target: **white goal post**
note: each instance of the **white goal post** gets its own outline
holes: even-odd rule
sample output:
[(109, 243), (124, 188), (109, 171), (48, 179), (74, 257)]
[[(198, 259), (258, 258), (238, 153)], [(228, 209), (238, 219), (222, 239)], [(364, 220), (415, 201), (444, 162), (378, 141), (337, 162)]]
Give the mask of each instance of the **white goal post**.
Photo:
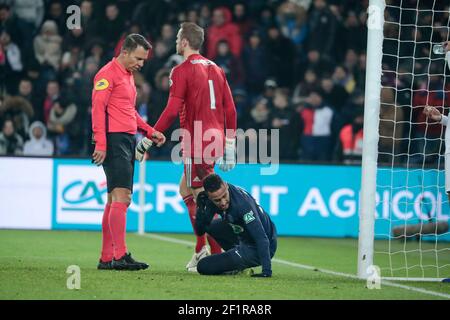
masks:
[(433, 46), (441, 42), (450, 40), (450, 3), (445, 7), (437, 0), (426, 1), (392, 0), (369, 0), (367, 26), (368, 30), (365, 95), (364, 134), (362, 163), (357, 276), (363, 279), (373, 277), (374, 270), (379, 270), (381, 279), (419, 281), (448, 281), (450, 277), (450, 256), (449, 207), (444, 182), (444, 135), (445, 127), (424, 117), (422, 111), (426, 105), (433, 105), (442, 112), (450, 106), (450, 82), (444, 56), (433, 51)]

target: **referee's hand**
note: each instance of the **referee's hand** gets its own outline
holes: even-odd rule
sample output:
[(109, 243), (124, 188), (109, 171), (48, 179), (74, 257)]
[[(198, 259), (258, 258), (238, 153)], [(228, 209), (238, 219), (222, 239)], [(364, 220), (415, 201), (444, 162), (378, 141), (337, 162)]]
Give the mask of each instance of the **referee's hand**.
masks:
[(102, 165), (106, 157), (106, 151), (95, 150), (93, 154), (92, 153), (92, 157), (93, 163), (94, 163), (98, 166)]
[(436, 108), (432, 106), (425, 106), (423, 113), (428, 117), (435, 121), (440, 121), (442, 118), (442, 116), (439, 110)]

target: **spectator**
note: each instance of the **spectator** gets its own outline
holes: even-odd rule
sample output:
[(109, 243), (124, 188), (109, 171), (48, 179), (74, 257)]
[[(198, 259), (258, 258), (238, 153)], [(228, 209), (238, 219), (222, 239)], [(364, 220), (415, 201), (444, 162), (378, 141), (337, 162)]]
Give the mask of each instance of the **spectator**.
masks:
[(50, 20), (55, 22), (58, 28), (58, 34), (63, 35), (67, 29), (65, 16), (61, 2), (57, 1), (58, 0), (53, 0), (50, 4), (47, 12), (44, 18), (45, 21)]
[(0, 35), (0, 52), (1, 50), (4, 57), (4, 63), (1, 69), (3, 74), (1, 88), (5, 87), (7, 93), (13, 95), (17, 93), (18, 84), (23, 73), (23, 66), (20, 49), (15, 43), (11, 42), (11, 38), (7, 31), (4, 30)]
[(351, 49), (348, 49), (345, 54), (345, 59), (343, 65), (345, 66), (349, 73), (350, 73), (354, 76), (357, 72), (359, 67), (358, 63), (359, 61), (358, 60), (359, 58), (355, 50)]
[(336, 160), (342, 161), (347, 164), (356, 163), (361, 163), (362, 158), (363, 136), (363, 122), (364, 124), (363, 108), (358, 108), (355, 112), (353, 120), (350, 124), (345, 125), (341, 130), (339, 134), (338, 153)]
[(269, 129), (271, 126), (271, 118), (270, 113), (271, 113), (268, 101), (266, 98), (260, 97), (256, 102), (254, 106), (250, 111), (248, 120), (245, 122), (243, 127), (246, 129), (250, 129), (252, 128), (256, 130), (265, 129)]
[(208, 5), (209, 4), (203, 4), (200, 9), (200, 13), (198, 23), (199, 21), (199, 26), (200, 26), (205, 29), (211, 24), (211, 11)]
[(367, 43), (367, 33), (366, 29), (365, 24), (362, 24), (356, 12), (351, 10), (346, 13), (344, 24), (345, 30), (345, 48), (354, 50), (357, 52), (359, 52), (366, 49)]
[[(243, 127), (247, 130), (246, 134), (249, 147), (245, 149), (249, 151), (249, 153), (245, 155), (245, 159), (238, 159), (238, 161), (245, 161), (249, 163), (257, 163), (258, 157), (256, 150), (258, 149), (260, 145), (267, 145), (270, 153), (269, 145), (270, 147), (270, 135), (257, 134), (263, 129), (267, 130), (270, 129), (271, 125), (270, 109), (266, 98), (259, 98), (256, 102), (254, 106), (250, 111), (249, 116), (245, 122), (243, 122)], [(255, 150), (255, 153), (250, 151)], [(237, 137), (241, 139), (244, 137)]]
[(84, 54), (80, 47), (73, 45), (68, 51), (64, 53), (62, 57), (60, 71), (59, 73), (63, 82), (63, 86), (70, 87), (74, 87), (81, 79), (81, 75), (83, 66), (84, 58)]
[(33, 38), (41, 25), (45, 14), (44, 0), (12, 0), (11, 5), (14, 14), (17, 18), (18, 24), (18, 29), (22, 37), (22, 47), (21, 47), (23, 55), (27, 60), (34, 55), (33, 44)]
[(0, 33), (5, 31), (9, 34), (11, 38), (11, 42), (16, 43), (23, 50), (23, 37), (20, 31), (18, 18), (12, 13), (10, 6), (4, 3), (0, 3)]
[(100, 39), (96, 39), (94, 38), (88, 43), (86, 53), (87, 59), (92, 59), (100, 66), (101, 66), (107, 63), (107, 59), (105, 55), (104, 44), (104, 42)]
[(308, 40), (308, 48), (319, 51), (323, 56), (332, 57), (334, 48), (337, 29), (337, 22), (335, 17), (327, 5), (326, 0), (314, 0), (314, 7), (310, 13), (308, 20), (309, 35)]
[(269, 75), (274, 78), (280, 87), (286, 87), (290, 88), (293, 86), (294, 76), (294, 71), (293, 64), (295, 53), (295, 48), (292, 42), (287, 38), (282, 35), (276, 26), (271, 26), (268, 30), (268, 39), (267, 43), (269, 70)]
[(69, 30), (64, 37), (62, 44), (62, 51), (65, 52), (70, 51), (71, 48), (76, 47), (77, 47), (81, 49), (85, 49), (86, 45), (86, 39), (84, 31), (82, 28), (76, 28)]
[(238, 2), (233, 5), (233, 23), (234, 23), (238, 26), (240, 35), (244, 38), (245, 37), (249, 34), (253, 26), (253, 22), (250, 18), (248, 14), (248, 10), (246, 5), (245, 2)]
[(379, 134), (380, 136), (378, 148), (379, 151), (378, 156), (378, 162), (383, 163), (392, 164), (397, 159), (394, 159), (394, 154), (399, 154), (401, 146), (401, 138), (403, 135), (403, 121), (404, 119), (403, 110), (395, 105), (395, 93), (393, 89), (387, 88), (382, 88), (381, 95)]
[(165, 44), (169, 53), (175, 53), (176, 36), (175, 31), (172, 25), (171, 25), (167, 23), (162, 26), (159, 40)]
[(258, 27), (258, 31), (262, 34), (266, 34), (268, 29), (272, 26), (274, 25), (275, 21), (274, 15), (272, 11), (271, 7), (267, 6), (260, 11)]
[(186, 13), (186, 20), (187, 22), (191, 22), (199, 25), (200, 22), (199, 21), (200, 19), (198, 11), (194, 8), (190, 8)]
[[(153, 39), (156, 39), (159, 35), (162, 25), (167, 22), (167, 18), (171, 10), (171, 6), (170, 2), (166, 1), (141, 1), (134, 9), (131, 19), (131, 23), (136, 23)], [(149, 17), (153, 17), (150, 20)]]
[[(363, 91), (358, 91), (354, 90), (356, 91), (350, 96), (349, 97), (347, 102), (343, 105), (342, 109), (340, 109), (340, 113), (344, 124), (348, 124), (352, 122), (355, 116), (355, 110), (358, 110), (364, 108), (364, 106), (365, 96)], [(340, 90), (346, 93), (346, 92), (342, 87), (336, 86), (334, 87), (339, 89)]]
[(55, 155), (66, 155), (71, 154), (72, 150), (71, 142), (76, 138), (76, 131), (79, 124), (74, 121), (77, 113), (77, 106), (74, 104), (69, 102), (63, 98), (54, 100), (50, 112), (47, 127), (48, 131), (53, 137), (55, 148)]
[(13, 121), (15, 133), (19, 134), (23, 140), (28, 134), (28, 128), (31, 120), (34, 114), (33, 109), (31, 105), (25, 98), (18, 96), (8, 96), (0, 107), (0, 114), (1, 118), (5, 119), (9, 119)]
[(290, 39), (297, 47), (299, 50), (305, 42), (308, 32), (306, 12), (304, 8), (291, 1), (286, 1), (279, 6), (277, 11), (276, 20), (281, 31), (281, 32), (285, 37)]
[(52, 80), (47, 83), (46, 90), (46, 97), (45, 97), (43, 102), (42, 109), (43, 118), (39, 120), (43, 120), (46, 125), (48, 125), (49, 118), (50, 112), (51, 109), (54, 101), (59, 98), (60, 92), (60, 88), (59, 84), (56, 80)]
[(215, 59), (215, 63), (222, 68), (226, 76), (227, 80), (229, 84), (232, 89), (243, 84), (243, 68), (240, 60), (235, 57), (231, 52), (228, 42), (226, 40), (222, 40), (217, 43), (217, 55)]
[(85, 1), (82, 1), (80, 6), (81, 18), (81, 27), (83, 30), (85, 34), (87, 39), (85, 40), (89, 41), (92, 40), (97, 32), (97, 24), (95, 19), (94, 18), (93, 13), (94, 13), (92, 1), (88, 0), (83, 0)]
[(293, 93), (293, 103), (296, 105), (305, 103), (311, 91), (315, 89), (319, 86), (319, 82), (318, 77), (316, 73), (313, 69), (308, 69), (305, 73), (304, 80), (299, 83), (296, 87)]
[(322, 76), (323, 74), (332, 73), (334, 69), (335, 66), (333, 62), (327, 57), (321, 54), (318, 50), (312, 49), (307, 52), (307, 62), (305, 65), (308, 69), (312, 69), (318, 76)]
[(13, 121), (8, 119), (9, 120), (4, 121), (2, 131), (0, 134), (0, 155), (7, 155), (12, 156), (17, 155), (21, 155), (23, 150), (23, 140), (21, 136), (15, 132)]
[(21, 22), (23, 33), (24, 34), (28, 33), (29, 36), (32, 36), (42, 23), (45, 14), (44, 0), (13, 0), (12, 5), (13, 3), (14, 12), (20, 20)]
[(234, 23), (232, 21), (231, 13), (229, 9), (225, 7), (220, 7), (213, 10), (212, 24), (207, 30), (207, 35), (206, 39), (207, 43), (207, 58), (214, 60), (217, 54), (217, 43), (222, 40), (226, 40), (229, 44), (230, 50), (235, 57), (240, 57), (242, 49), (242, 42), (238, 26)]
[[(334, 107), (336, 111), (341, 111), (347, 101), (349, 96), (347, 92), (344, 88), (340, 86), (336, 86), (330, 76), (325, 76), (321, 81), (321, 86), (323, 98), (325, 103), (329, 105)], [(363, 97), (364, 99), (364, 94)]]
[(109, 3), (105, 9), (105, 16), (100, 28), (102, 32), (102, 37), (106, 43), (107, 53), (111, 55), (113, 54), (113, 51), (116, 45), (119, 40), (124, 29), (125, 23), (117, 5), (114, 3)]
[(34, 40), (34, 44), (35, 56), (37, 60), (43, 68), (53, 68), (54, 73), (58, 70), (62, 52), (61, 43), (62, 45), (62, 38), (58, 34), (57, 26), (55, 22), (48, 20), (42, 25), (41, 29), (40, 34), (36, 36)]
[[(156, 75), (154, 80), (155, 84), (155, 90), (152, 92), (150, 100), (151, 109), (149, 111), (148, 118), (150, 124), (155, 124), (165, 107), (167, 103), (169, 90), (170, 86), (169, 83), (169, 78), (170, 70), (166, 69), (161, 69)], [(166, 135), (169, 136), (169, 134)]]
[(268, 59), (267, 52), (265, 46), (261, 42), (261, 38), (258, 32), (254, 32), (250, 35), (248, 43), (245, 46), (243, 50), (242, 57), (242, 62), (244, 69), (245, 79), (245, 83), (246, 87), (252, 98), (262, 92), (264, 88), (264, 82), (268, 75)]
[(273, 102), (274, 108), (271, 113), (271, 129), (279, 129), (279, 154), (280, 160), (293, 160), (298, 158), (298, 132), (301, 132), (298, 115), (294, 111), (289, 103), (288, 92), (284, 89), (276, 89)]
[(34, 121), (30, 126), (29, 130), (30, 140), (25, 142), (23, 154), (29, 156), (53, 156), (54, 147), (52, 142), (46, 138), (47, 131), (43, 123), (39, 121)]
[(248, 109), (249, 105), (249, 98), (246, 91), (241, 87), (237, 87), (239, 88), (235, 88), (232, 92), (233, 98), (233, 100), (235, 104), (237, 114), (238, 122), (242, 119), (246, 117), (249, 111)]
[(40, 107), (41, 98), (39, 97), (39, 93), (35, 92), (33, 88), (33, 84), (29, 78), (24, 78), (19, 82), (18, 91), (18, 96), (23, 98), (25, 99), (31, 104), (34, 114), (33, 118), (35, 119), (40, 118), (38, 119), (42, 118), (42, 113), (43, 112), (39, 113), (40, 110), (39, 105)]
[(165, 43), (159, 40), (154, 43), (152, 60), (151, 58), (145, 65), (145, 76), (152, 86), (155, 87), (155, 77), (158, 71), (163, 68), (168, 58), (169, 50)]
[(268, 105), (271, 110), (273, 109), (273, 101), (275, 92), (278, 87), (278, 86), (277, 82), (273, 79), (272, 78), (268, 78), (264, 83), (264, 90), (262, 96), (263, 97), (267, 99), (267, 101)]
[(343, 66), (339, 65), (341, 66), (336, 66), (336, 67), (332, 76), (333, 82), (334, 80), (335, 85), (339, 86), (343, 88), (350, 94), (355, 90), (356, 84), (355, 80), (352, 74), (348, 72), (347, 68)]
[(302, 152), (301, 159), (311, 161), (330, 161), (333, 148), (333, 134), (337, 132), (334, 130), (335, 114), (334, 110), (330, 107), (323, 103), (323, 99), (318, 90), (314, 90), (310, 94), (303, 109), (300, 112), (300, 116), (303, 123), (303, 134), (301, 138), (301, 146)]

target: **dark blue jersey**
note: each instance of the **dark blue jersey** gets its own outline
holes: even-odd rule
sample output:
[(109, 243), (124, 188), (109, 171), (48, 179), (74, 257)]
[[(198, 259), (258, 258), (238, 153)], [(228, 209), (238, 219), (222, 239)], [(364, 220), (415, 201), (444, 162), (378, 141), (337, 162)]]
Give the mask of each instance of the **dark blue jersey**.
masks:
[(242, 243), (252, 246), (256, 246), (261, 263), (263, 271), (271, 271), (270, 243), (276, 239), (276, 229), (268, 214), (264, 210), (248, 192), (231, 184), (228, 184), (230, 199), (229, 207), (225, 212), (217, 211), (226, 222), (232, 227), (234, 232)]

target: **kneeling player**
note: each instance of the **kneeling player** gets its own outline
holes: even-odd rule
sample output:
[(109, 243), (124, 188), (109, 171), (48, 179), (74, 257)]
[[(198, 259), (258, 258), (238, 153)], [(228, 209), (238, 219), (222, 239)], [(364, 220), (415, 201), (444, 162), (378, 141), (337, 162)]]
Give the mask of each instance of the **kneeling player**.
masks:
[[(198, 262), (197, 271), (204, 275), (215, 275), (231, 273), (262, 265), (262, 273), (253, 275), (259, 277), (272, 277), (271, 259), (275, 253), (277, 246), (277, 238), (276, 227), (268, 215), (248, 192), (240, 188), (225, 182), (216, 174), (211, 174), (203, 180), (204, 191), (199, 194), (197, 200), (198, 209), (196, 217), (196, 232), (200, 235), (207, 233), (215, 239), (226, 251), (220, 254), (208, 256)], [(220, 214), (220, 218), (213, 219), (216, 213)]]

